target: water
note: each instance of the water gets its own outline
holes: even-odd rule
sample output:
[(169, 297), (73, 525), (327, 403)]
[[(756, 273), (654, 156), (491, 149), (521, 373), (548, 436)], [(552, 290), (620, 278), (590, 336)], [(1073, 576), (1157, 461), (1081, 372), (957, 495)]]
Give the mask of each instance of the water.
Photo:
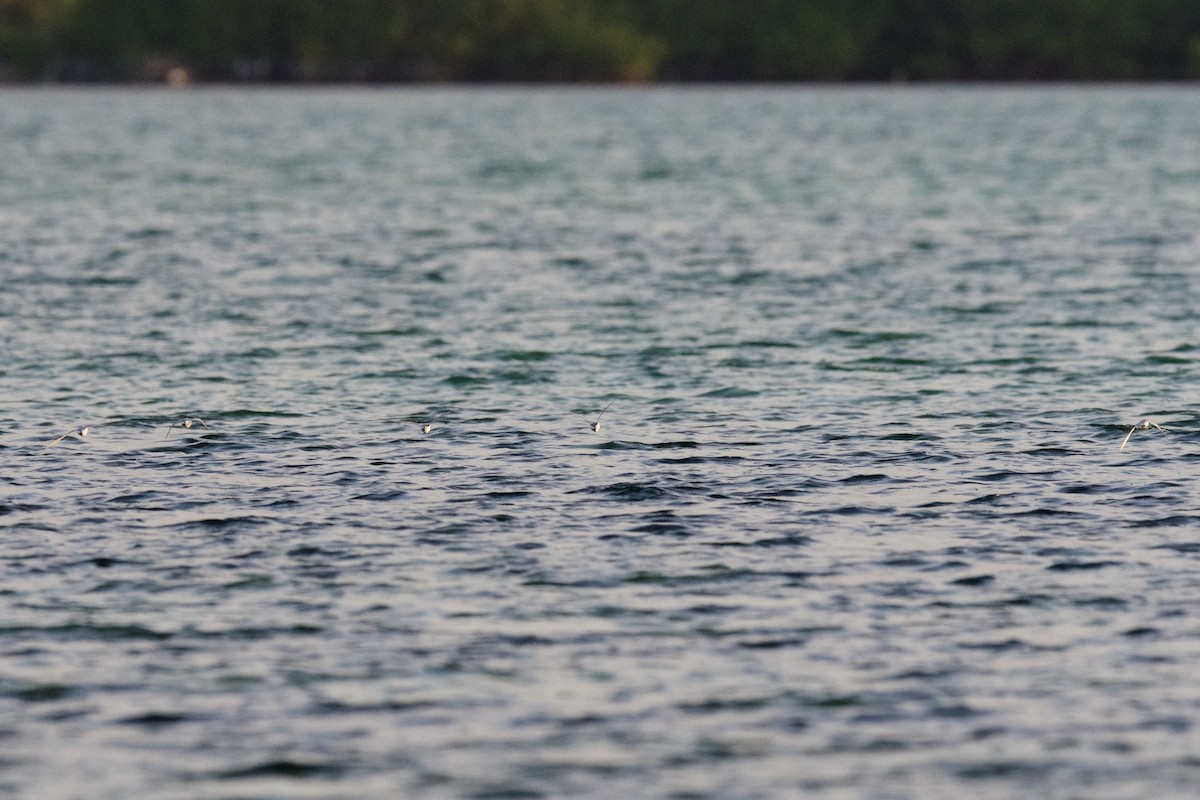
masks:
[[(0, 796), (19, 798), (1029, 798), (1194, 797), (1200, 786), (1200, 558), (1195, 389), (1200, 202), (1200, 92), (1190, 88), (749, 89), (292, 91), (8, 90), (0, 94), (0, 455)], [(1169, 429), (1137, 431), (1121, 452), (1128, 428), (1145, 416)], [(598, 434), (573, 412), (593, 418), (611, 400)], [(83, 424), (89, 436), (45, 444)], [(210, 426), (170, 429), (190, 416)]]

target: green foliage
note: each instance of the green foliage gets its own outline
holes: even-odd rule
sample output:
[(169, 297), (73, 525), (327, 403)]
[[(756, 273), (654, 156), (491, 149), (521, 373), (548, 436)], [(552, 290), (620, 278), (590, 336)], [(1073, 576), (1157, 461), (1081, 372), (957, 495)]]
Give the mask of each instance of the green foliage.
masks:
[(172, 66), (203, 80), (371, 80), (554, 81), (933, 79), (1112, 80), (1200, 78), (1200, 4), (1194, 0), (0, 0), (0, 76), (11, 79), (154, 80)]
[(451, 4), (441, 0), (419, 0), (408, 4), (415, 13), (411, 39), (412, 53), (439, 77), (458, 80), (647, 80), (654, 76), (662, 47), (653, 37), (620, 22), (602, 17), (591, 3), (578, 0), (460, 0)]
[(702, 2), (691, 0), (655, 0), (651, 2), (629, 1), (625, 13), (668, 45), (661, 73), (665, 78), (689, 80), (794, 80), (849, 77), (857, 62), (862, 41), (855, 33), (854, 4), (829, 0), (753, 0)]
[(1144, 33), (1133, 14), (1134, 4), (1126, 0), (1057, 0), (1051, 4), (1044, 0), (991, 0), (968, 3), (966, 9), (967, 48), (976, 73), (983, 78), (1006, 77), (1024, 79), (1066, 79), (1078, 76), (1098, 76), (1121, 79), (1138, 77), (1136, 48)]
[(0, 73), (9, 72), (18, 75), (36, 72), (45, 68), (48, 60), (54, 54), (56, 36), (77, 9), (78, 0), (0, 0)]

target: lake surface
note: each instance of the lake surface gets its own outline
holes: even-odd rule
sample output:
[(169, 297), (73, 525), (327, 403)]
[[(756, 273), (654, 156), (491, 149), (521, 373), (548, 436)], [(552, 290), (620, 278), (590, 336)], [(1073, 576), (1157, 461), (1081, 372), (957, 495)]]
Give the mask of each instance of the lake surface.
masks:
[(1200, 790), (1200, 417), (1195, 383), (1200, 362), (1200, 90), (1189, 88), (846, 88), (836, 89), (2, 90), (0, 105), (0, 798), (714, 798), (1193, 798)]

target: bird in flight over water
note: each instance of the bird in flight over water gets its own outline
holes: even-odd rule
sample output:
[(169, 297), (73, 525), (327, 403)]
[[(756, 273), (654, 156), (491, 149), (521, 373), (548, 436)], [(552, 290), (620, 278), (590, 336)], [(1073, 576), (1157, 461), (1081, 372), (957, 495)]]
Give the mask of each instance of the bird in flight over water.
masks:
[(582, 418), (586, 421), (593, 432), (600, 432), (600, 420), (603, 415), (615, 401), (615, 398), (601, 411), (594, 422), (584, 415), (574, 411), (570, 412)]
[(81, 426), (69, 431), (48, 444), (47, 447), (53, 446), (65, 439), (76, 434), (81, 438), (86, 438), (90, 431), (90, 426)]
[(1131, 428), (1124, 439), (1119, 450), (1124, 450), (1133, 433), (1139, 430), (1148, 430), (1152, 428), (1164, 432), (1167, 430), (1148, 419), (1142, 419)]
[(169, 438), (174, 427), (179, 427), (189, 429), (197, 424), (209, 430), (209, 426), (200, 418), (187, 418), (182, 421), (168, 426), (167, 432), (164, 439)]

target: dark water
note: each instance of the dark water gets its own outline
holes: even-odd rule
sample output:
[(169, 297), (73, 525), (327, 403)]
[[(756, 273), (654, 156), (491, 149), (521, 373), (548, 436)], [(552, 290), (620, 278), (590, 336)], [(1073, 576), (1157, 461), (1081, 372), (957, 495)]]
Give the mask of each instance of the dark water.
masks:
[[(1196, 481), (1200, 178), (1200, 91), (1187, 88), (834, 90), (4, 91), (0, 109), (0, 796), (18, 798), (1098, 798), (1195, 797), (1200, 790), (1200, 512)], [(1145, 416), (1169, 429), (1138, 431), (1119, 449), (1129, 427)], [(593, 416), (612, 401), (598, 434), (572, 412)], [(83, 424), (90, 435), (45, 444)]]

